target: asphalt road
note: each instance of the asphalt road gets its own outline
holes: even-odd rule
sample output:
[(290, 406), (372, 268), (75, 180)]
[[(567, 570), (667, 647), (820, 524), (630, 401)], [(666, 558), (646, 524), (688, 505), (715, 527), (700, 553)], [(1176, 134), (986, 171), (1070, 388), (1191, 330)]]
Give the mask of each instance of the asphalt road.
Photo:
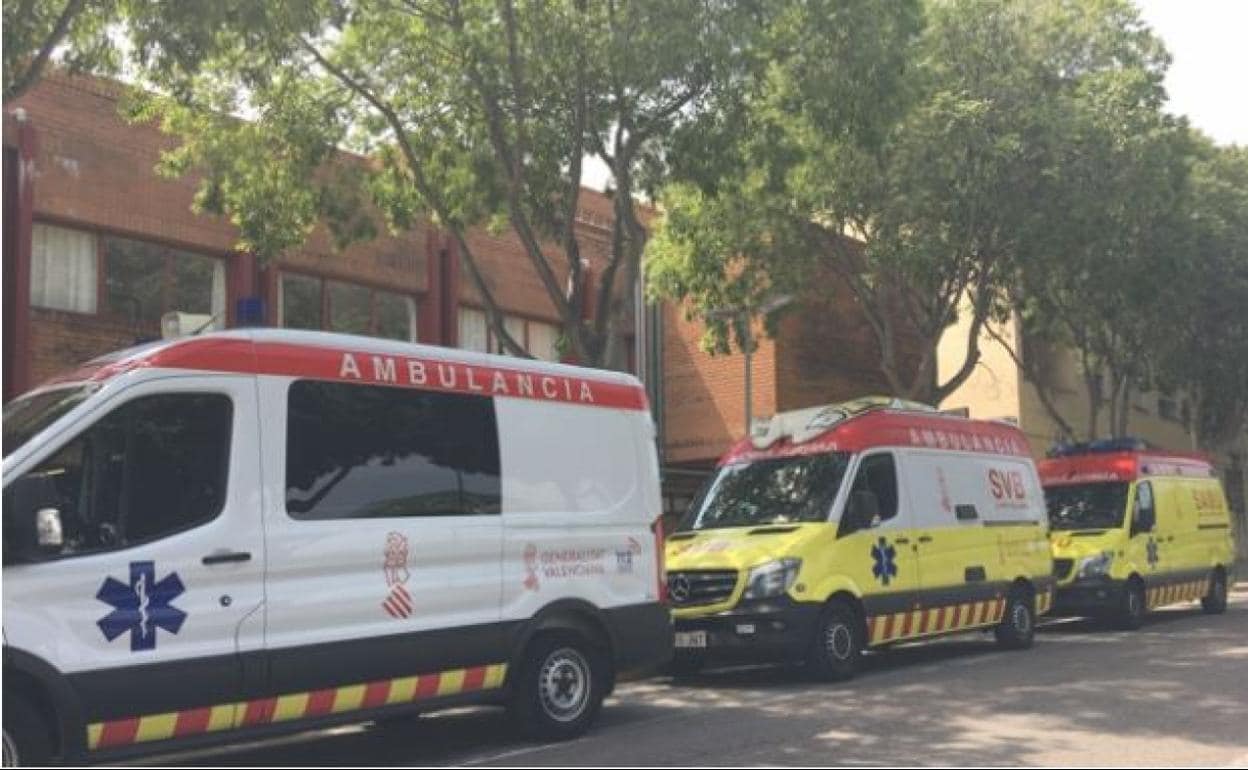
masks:
[(1240, 583), (1225, 616), (1205, 617), (1195, 604), (1159, 611), (1137, 632), (1109, 631), (1085, 621), (1056, 621), (1043, 625), (1034, 649), (1021, 652), (997, 651), (990, 636), (971, 634), (869, 656), (865, 672), (851, 684), (817, 685), (783, 669), (757, 668), (711, 672), (679, 685), (660, 678), (621, 686), (606, 707), (597, 726), (584, 738), (561, 744), (532, 744), (519, 739), (498, 710), (463, 710), (421, 717), (397, 730), (363, 726), (333, 729), (231, 750), (163, 756), (157, 762), (208, 765), (822, 765), (1033, 765), (1188, 765), (1248, 767), (1248, 585)]

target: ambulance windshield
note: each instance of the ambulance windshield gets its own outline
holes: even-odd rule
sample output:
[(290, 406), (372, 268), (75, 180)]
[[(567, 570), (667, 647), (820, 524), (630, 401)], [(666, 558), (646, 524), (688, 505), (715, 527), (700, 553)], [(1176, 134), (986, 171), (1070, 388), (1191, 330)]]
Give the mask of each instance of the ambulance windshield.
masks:
[(845, 473), (849, 457), (848, 453), (826, 453), (806, 456), (772, 458), (722, 466), (699, 500), (694, 504), (679, 530), (698, 530), (808, 522), (826, 520)]
[(1045, 493), (1051, 530), (1080, 530), (1117, 528), (1122, 525), (1125, 517), (1128, 485), (1124, 483), (1108, 482), (1054, 486), (1046, 487)]
[(7, 456), (21, 447), (31, 438), (83, 401), (98, 388), (94, 385), (81, 385), (46, 391), (14, 400), (5, 406), (3, 412), (3, 456)]

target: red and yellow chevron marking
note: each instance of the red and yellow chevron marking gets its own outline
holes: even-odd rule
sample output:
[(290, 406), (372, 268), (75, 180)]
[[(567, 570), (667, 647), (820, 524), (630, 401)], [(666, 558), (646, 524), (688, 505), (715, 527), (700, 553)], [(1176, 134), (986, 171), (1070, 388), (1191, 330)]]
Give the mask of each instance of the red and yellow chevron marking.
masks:
[(490, 665), (384, 680), (307, 692), (292, 693), (235, 703), (207, 706), (166, 713), (139, 716), (90, 724), (87, 728), (87, 744), (90, 751), (246, 727), (283, 722), (421, 700), (473, 691), (497, 689), (503, 684), (508, 666), (504, 663)]
[(1204, 577), (1198, 579), (1149, 588), (1147, 592), (1147, 605), (1150, 609), (1174, 603), (1194, 600), (1204, 597), (1208, 592), (1209, 577)]
[(874, 645), (905, 639), (924, 637), (964, 629), (996, 624), (1000, 621), (1005, 609), (1005, 597), (997, 597), (989, 600), (918, 609), (868, 617), (867, 621), (869, 644)]
[(1036, 615), (1041, 616), (1046, 614), (1052, 609), (1055, 593), (1054, 589), (1050, 589), (1036, 595)]

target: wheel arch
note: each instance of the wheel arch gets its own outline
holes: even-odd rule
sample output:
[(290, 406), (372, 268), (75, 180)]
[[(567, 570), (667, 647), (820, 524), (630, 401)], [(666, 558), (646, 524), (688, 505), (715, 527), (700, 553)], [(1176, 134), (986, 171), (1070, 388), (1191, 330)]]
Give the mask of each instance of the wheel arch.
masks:
[(601, 647), (609, 666), (607, 689), (608, 696), (613, 690), (615, 682), (615, 668), (614, 655), (616, 640), (601, 610), (585, 600), (570, 598), (563, 598), (545, 605), (525, 624), (514, 645), (508, 666), (507, 687), (511, 687), (515, 672), (522, 670), (525, 653), (534, 639), (544, 633), (558, 631), (577, 633)]
[(3, 656), (3, 671), (6, 693), (11, 691), (29, 700), (38, 710), (51, 729), (54, 752), (63, 759), (71, 759), (85, 753), (85, 718), (77, 695), (64, 676), (45, 660), (25, 651), (5, 646)]

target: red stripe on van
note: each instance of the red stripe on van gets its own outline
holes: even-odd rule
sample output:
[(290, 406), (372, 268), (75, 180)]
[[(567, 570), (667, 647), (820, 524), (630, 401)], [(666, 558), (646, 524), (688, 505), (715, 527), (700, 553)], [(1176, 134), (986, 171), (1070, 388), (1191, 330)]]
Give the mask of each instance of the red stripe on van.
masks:
[(253, 700), (247, 703), (242, 722), (244, 726), (267, 724), (271, 723), (277, 700), (276, 696), (262, 699)]
[(391, 686), (391, 680), (381, 680), (372, 682), (366, 685), (365, 691), (360, 708), (377, 708), (385, 704), (390, 692)]
[(211, 337), (182, 340), (159, 348), (146, 355), (115, 362), (92, 362), (57, 380), (82, 379), (103, 380), (133, 369), (152, 367), (297, 377), (411, 387), (423, 389), (637, 410), (648, 409), (645, 391), (638, 385), (606, 381), (576, 373), (556, 373), (374, 351), (334, 349), (308, 344)]
[(429, 698), (436, 696), (440, 685), (440, 674), (429, 674), (419, 676), (415, 693), (415, 697), (417, 700)]
[(134, 742), (140, 721), (138, 716), (104, 723), (102, 729), (98, 748), (105, 748), (115, 746), (129, 745)]
[(481, 666), (469, 668), (465, 671), (463, 683), (463, 692), (472, 691), (480, 689), (484, 684), (486, 672), (486, 667)]
[(201, 733), (206, 731), (211, 718), (212, 706), (208, 706), (178, 712), (174, 730), (174, 736), (179, 737)]
[(333, 707), (336, 695), (336, 690), (332, 688), (327, 688), (309, 693), (307, 704), (305, 708), (304, 715), (308, 717), (323, 715), (329, 713)]

